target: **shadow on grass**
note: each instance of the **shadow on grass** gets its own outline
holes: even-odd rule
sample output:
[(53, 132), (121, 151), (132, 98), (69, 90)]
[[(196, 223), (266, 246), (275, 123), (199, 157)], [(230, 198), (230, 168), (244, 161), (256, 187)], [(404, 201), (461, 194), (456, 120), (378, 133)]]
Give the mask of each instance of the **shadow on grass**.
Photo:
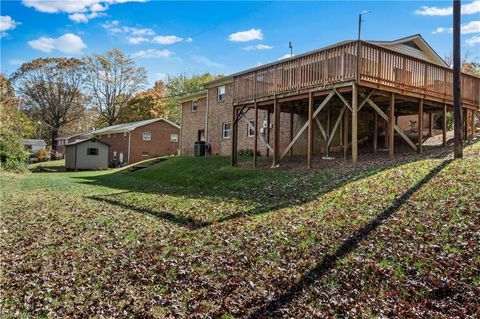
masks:
[(413, 155), (409, 157), (402, 157), (395, 161), (379, 161), (379, 163), (371, 163), (369, 158), (365, 161), (368, 165), (359, 169), (348, 168), (348, 161), (343, 168), (331, 168), (315, 171), (297, 171), (264, 169), (242, 169), (228, 167), (228, 158), (220, 158), (216, 157), (203, 159), (185, 158), (170, 159), (154, 166), (136, 173), (124, 174), (120, 171), (111, 174), (77, 177), (80, 183), (97, 185), (139, 193), (146, 193), (179, 197), (183, 196), (189, 199), (207, 199), (213, 201), (247, 201), (254, 203), (254, 207), (237, 211), (226, 212), (215, 220), (204, 220), (200, 217), (183, 216), (172, 212), (132, 204), (113, 195), (93, 195), (88, 198), (149, 215), (191, 230), (195, 230), (209, 226), (214, 223), (220, 223), (243, 217), (259, 215), (289, 207), (293, 207), (307, 203), (326, 193), (339, 188), (348, 183), (357, 181), (391, 168), (429, 158), (433, 159), (444, 158), (450, 149), (443, 149), (439, 152), (422, 155)]
[(350, 253), (359, 246), (360, 242), (368, 236), (386, 220), (392, 216), (413, 194), (417, 192), (449, 164), (453, 160), (445, 160), (433, 169), (423, 178), (399, 197), (395, 201), (372, 220), (365, 225), (348, 238), (338, 247), (333, 255), (325, 255), (321, 261), (312, 269), (305, 273), (300, 281), (292, 286), (282, 294), (270, 301), (265, 305), (261, 307), (248, 317), (251, 319), (258, 318), (264, 318), (270, 316), (275, 315), (278, 310), (288, 304), (306, 288), (310, 286), (335, 266), (336, 262)]

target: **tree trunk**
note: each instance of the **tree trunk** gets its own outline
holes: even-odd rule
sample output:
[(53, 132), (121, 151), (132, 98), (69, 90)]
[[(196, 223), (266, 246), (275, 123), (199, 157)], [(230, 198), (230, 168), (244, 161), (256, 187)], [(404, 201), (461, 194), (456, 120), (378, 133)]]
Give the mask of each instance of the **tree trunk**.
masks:
[(52, 160), (56, 160), (57, 158), (57, 140), (56, 140), (58, 137), (58, 128), (57, 130), (56, 128), (52, 130), (51, 137), (51, 158)]

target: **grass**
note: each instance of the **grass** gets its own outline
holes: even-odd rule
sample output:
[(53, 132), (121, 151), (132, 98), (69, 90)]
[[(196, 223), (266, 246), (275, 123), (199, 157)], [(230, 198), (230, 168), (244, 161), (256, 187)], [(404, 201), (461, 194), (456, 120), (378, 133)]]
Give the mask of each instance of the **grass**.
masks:
[(124, 174), (119, 169), (106, 171), (64, 172), (58, 169), (61, 163), (48, 163), (50, 171), (20, 175), (3, 173), (1, 179), (2, 234), (0, 242), (1, 266), (1, 315), (8, 317), (89, 317), (93, 316), (162, 318), (167, 317), (226, 318), (303, 317), (475, 317), (479, 310), (480, 221), (480, 142), (466, 147), (466, 159), (459, 161), (429, 157), (361, 169), (292, 170), (231, 168), (228, 158), (174, 158), (134, 173)]

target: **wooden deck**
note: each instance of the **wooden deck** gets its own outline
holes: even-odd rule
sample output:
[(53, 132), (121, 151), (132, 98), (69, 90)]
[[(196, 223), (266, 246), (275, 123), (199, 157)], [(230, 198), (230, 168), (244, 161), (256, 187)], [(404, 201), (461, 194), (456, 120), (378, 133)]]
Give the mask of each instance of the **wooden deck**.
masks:
[[(354, 41), (327, 48), (254, 69), (234, 76), (234, 104), (239, 105), (252, 103), (256, 101), (267, 100), (281, 96), (296, 95), (309, 92), (315, 89), (329, 88), (353, 81), (362, 86), (399, 94), (447, 104), (453, 104), (452, 82), (453, 74), (451, 69), (440, 66), (372, 44), (365, 42)], [(464, 106), (473, 109), (480, 109), (480, 78), (466, 74), (462, 74), (462, 102)], [(361, 59), (356, 58), (359, 47)]]

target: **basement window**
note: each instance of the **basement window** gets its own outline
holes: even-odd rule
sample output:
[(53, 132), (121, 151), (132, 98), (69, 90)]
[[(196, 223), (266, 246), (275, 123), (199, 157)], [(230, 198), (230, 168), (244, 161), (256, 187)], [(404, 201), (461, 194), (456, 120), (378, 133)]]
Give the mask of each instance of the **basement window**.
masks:
[(191, 111), (193, 112), (197, 112), (198, 107), (197, 105), (197, 101), (192, 101)]
[(217, 91), (218, 95), (218, 101), (221, 102), (225, 101), (225, 86), (222, 86), (218, 87)]
[(171, 134), (170, 137), (170, 141), (174, 143), (177, 143), (178, 141), (178, 134)]
[(87, 155), (92, 156), (98, 156), (98, 148), (87, 148)]
[(223, 139), (230, 139), (231, 135), (231, 124), (229, 123), (223, 123), (223, 128), (222, 133)]
[(150, 141), (151, 139), (151, 133), (149, 132), (143, 132), (143, 140), (146, 141)]

